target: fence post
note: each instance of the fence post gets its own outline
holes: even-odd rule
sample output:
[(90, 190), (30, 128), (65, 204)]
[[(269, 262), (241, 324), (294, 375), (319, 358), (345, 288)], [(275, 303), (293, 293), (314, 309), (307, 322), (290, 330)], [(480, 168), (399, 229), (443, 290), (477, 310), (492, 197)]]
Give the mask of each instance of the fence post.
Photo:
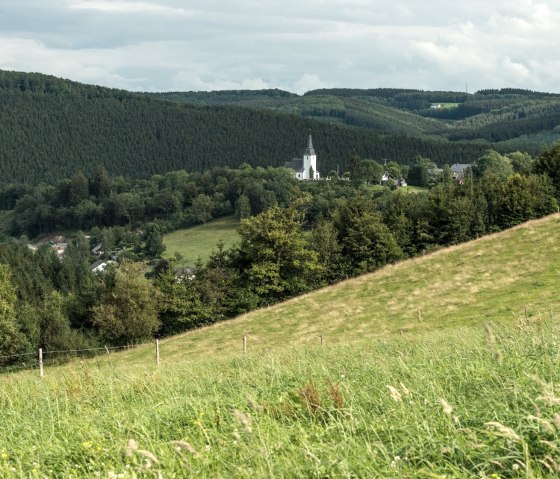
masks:
[(39, 369), (40, 377), (43, 378), (44, 376), (43, 354), (43, 349), (41, 348), (39, 348)]
[(324, 341), (324, 337), (322, 333), (321, 332), (320, 339), (320, 345), (323, 346)]
[(159, 344), (159, 340), (157, 339), (155, 339), (156, 358), (156, 363), (159, 368), (160, 365), (160, 357)]
[(245, 335), (243, 337), (243, 353), (246, 354), (247, 352), (247, 339)]

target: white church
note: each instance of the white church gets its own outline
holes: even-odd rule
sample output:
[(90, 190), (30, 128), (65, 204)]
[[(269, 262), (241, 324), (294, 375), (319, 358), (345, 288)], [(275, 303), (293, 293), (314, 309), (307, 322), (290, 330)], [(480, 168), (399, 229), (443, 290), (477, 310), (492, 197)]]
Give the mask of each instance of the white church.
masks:
[(303, 154), (303, 158), (295, 158), (289, 162), (285, 162), (285, 168), (292, 169), (295, 177), (299, 180), (320, 180), (320, 175), (317, 169), (316, 158), (316, 154), (313, 146), (311, 133), (310, 132), (307, 142), (307, 146)]

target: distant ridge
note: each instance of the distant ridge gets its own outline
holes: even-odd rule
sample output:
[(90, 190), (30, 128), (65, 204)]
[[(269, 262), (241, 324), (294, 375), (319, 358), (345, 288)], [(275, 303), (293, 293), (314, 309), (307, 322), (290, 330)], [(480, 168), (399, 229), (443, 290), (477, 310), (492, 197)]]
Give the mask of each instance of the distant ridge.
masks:
[[(70, 176), (80, 169), (89, 175), (97, 165), (104, 165), (109, 173), (141, 178), (178, 169), (201, 170), (217, 166), (237, 167), (244, 163), (256, 166), (282, 166), (285, 161), (300, 153), (308, 129), (312, 127), (321, 159), (321, 169), (327, 173), (338, 165), (344, 166), (346, 160), (353, 151), (370, 158), (389, 158), (402, 163), (411, 162), (416, 155), (427, 156), (440, 163), (460, 161), (469, 162), (481, 154), (489, 145), (464, 143), (452, 144), (445, 141), (389, 135), (363, 128), (350, 128), (291, 114), (225, 105), (199, 106), (157, 101), (153, 96), (83, 84), (41, 74), (0, 71), (0, 163), (2, 167), (2, 182), (53, 182)], [(291, 99), (293, 94), (273, 90), (265, 94)]]
[[(321, 162), (320, 170), (326, 174), (338, 167), (344, 169), (347, 158), (354, 152), (364, 157), (379, 160), (385, 158), (409, 164), (418, 155), (430, 158), (440, 165), (472, 162), (491, 146), (506, 151), (525, 149), (536, 155), (542, 146), (560, 138), (560, 98), (556, 95), (516, 90), (487, 90), (475, 95), (453, 92), (425, 92), (418, 90), (383, 89), (359, 90), (347, 89), (315, 90), (302, 96), (279, 90), (202, 92), (147, 94), (87, 85), (42, 74), (0, 71), (0, 163), (2, 167), (1, 182), (51, 183), (70, 176), (80, 169), (89, 174), (100, 164), (113, 174), (141, 178), (180, 169), (203, 170), (218, 166), (237, 167), (245, 163), (255, 166), (279, 166), (300, 153), (308, 129), (312, 128)], [(445, 102), (446, 108), (430, 109), (432, 102)]]

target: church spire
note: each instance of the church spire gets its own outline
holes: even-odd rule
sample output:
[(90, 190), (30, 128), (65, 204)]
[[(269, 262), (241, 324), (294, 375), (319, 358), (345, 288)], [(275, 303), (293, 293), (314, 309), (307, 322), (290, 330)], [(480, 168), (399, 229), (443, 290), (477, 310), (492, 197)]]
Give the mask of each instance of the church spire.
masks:
[(313, 147), (311, 131), (310, 129), (309, 132), (307, 143), (307, 147), (304, 153), (304, 156), (308, 156), (315, 155), (315, 152)]

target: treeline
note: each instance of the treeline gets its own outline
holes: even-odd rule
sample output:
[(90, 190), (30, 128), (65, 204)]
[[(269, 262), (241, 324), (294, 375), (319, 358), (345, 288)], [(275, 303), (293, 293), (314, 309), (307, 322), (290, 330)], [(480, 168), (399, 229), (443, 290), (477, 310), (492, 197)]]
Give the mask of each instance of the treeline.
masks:
[(462, 161), (471, 161), (483, 152), (484, 146), (464, 142), (455, 144), (443, 141), (376, 134), (370, 130), (333, 125), (298, 116), (231, 106), (205, 107), (158, 101), (144, 95), (69, 82), (44, 75), (0, 72), (0, 161), (2, 165), (2, 182), (51, 183), (68, 177), (80, 170), (91, 176), (96, 165), (104, 166), (110, 174), (139, 178), (181, 169), (204, 171), (217, 165), (237, 167), (245, 163), (255, 166), (282, 166), (284, 162), (302, 154), (307, 130), (312, 128), (322, 170), (328, 171), (344, 163), (348, 151), (353, 149), (367, 157), (387, 158), (404, 164), (420, 153), (439, 163), (452, 156)]
[(154, 176), (146, 180), (137, 180), (111, 176), (102, 168), (97, 168), (93, 176), (88, 179), (82, 171), (54, 185), (42, 184), (34, 187), (17, 184), (0, 185), (0, 209), (11, 211), (6, 221), (6, 231), (9, 235), (17, 237), (24, 235), (31, 238), (57, 231), (80, 229), (86, 231), (96, 228), (95, 238), (99, 236), (98, 229), (114, 228), (118, 231), (146, 229), (147, 223), (156, 223), (162, 233), (206, 222), (213, 218), (236, 214), (241, 218), (257, 214), (275, 205), (286, 206), (300, 193), (298, 183), (291, 172), (282, 168), (255, 168), (245, 165), (238, 169), (223, 167), (200, 172), (187, 172), (183, 170)]
[[(167, 260), (157, 261), (147, 279), (144, 264), (122, 261), (99, 275), (92, 274), (90, 249), (98, 239), (90, 232), (90, 241), (80, 232), (71, 243), (61, 261), (48, 245), (33, 253), (23, 241), (5, 240), (0, 247), (0, 364), (7, 364), (19, 360), (15, 355), (34, 351), (39, 347), (51, 350), (126, 344), (144, 340), (154, 335), (165, 336), (225, 319), (380, 267), (403, 258), (482, 236), (557, 211), (560, 197), (560, 149), (559, 145), (534, 160), (520, 154), (507, 158), (491, 150), (481, 157), (461, 184), (443, 174), (429, 190), (410, 194), (401, 190), (371, 188), (360, 179), (293, 183), (285, 203), (268, 204), (254, 216), (248, 190), (261, 183), (285, 177), (283, 170), (263, 172), (267, 177), (252, 176), (244, 186), (244, 217), (239, 228), (240, 244), (229, 249), (218, 247), (206, 264), (198, 264), (195, 278), (178, 280), (173, 273), (173, 263)], [(193, 181), (200, 192), (208, 184), (225, 185), (222, 175), (212, 181), (212, 171), (191, 177), (180, 172), (155, 179), (152, 186)], [(239, 171), (232, 178), (242, 183), (248, 177)]]

